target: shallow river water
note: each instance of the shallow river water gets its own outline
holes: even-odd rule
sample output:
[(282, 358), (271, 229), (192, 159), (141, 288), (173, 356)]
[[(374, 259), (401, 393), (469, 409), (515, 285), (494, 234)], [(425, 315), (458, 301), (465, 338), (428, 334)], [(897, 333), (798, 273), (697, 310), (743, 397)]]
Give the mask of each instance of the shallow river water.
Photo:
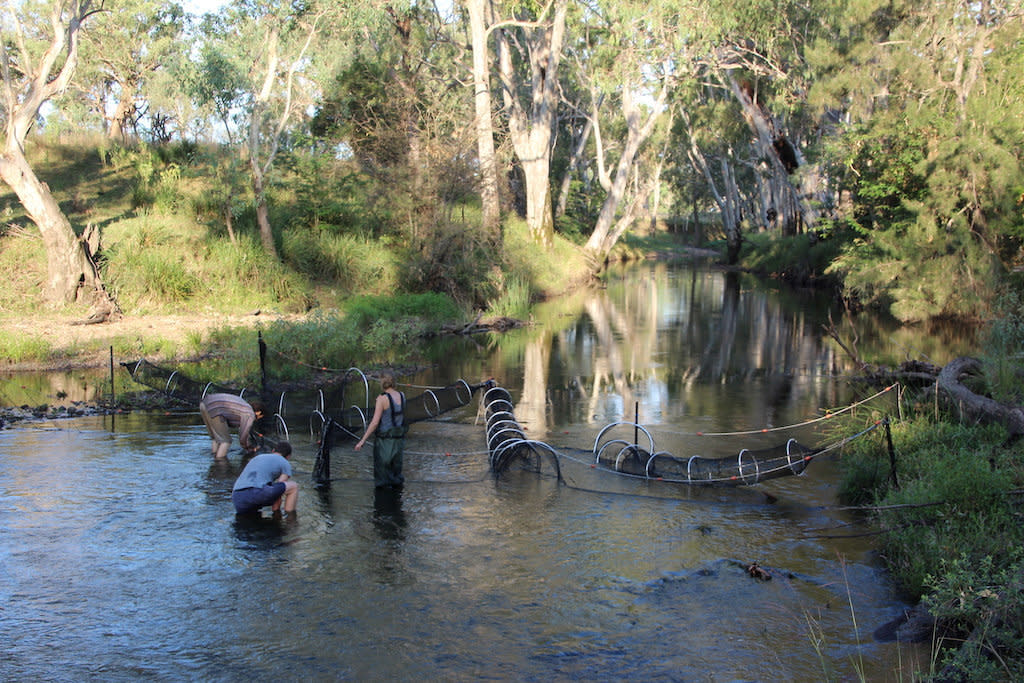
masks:
[[(331, 487), (317, 491), (310, 482), (316, 445), (308, 427), (309, 399), (294, 397), (285, 409), (301, 496), (295, 518), (236, 519), (229, 494), (242, 462), (236, 444), (227, 463), (211, 462), (208, 437), (196, 411), (88, 417), (22, 425), (0, 432), (0, 670), (6, 680), (494, 680), (896, 680), (927, 664), (919, 646), (874, 641), (872, 631), (905, 609), (877, 559), (866, 525), (836, 502), (839, 454), (815, 460), (804, 475), (738, 488), (704, 488), (614, 477), (567, 457), (561, 464), (565, 481), (521, 471), (492, 476), (477, 402), (411, 428), (406, 444), (406, 486), (399, 492), (373, 490), (369, 449), (356, 454), (348, 444), (334, 448)], [(491, 377), (511, 391), (530, 435), (557, 446), (590, 448), (603, 424), (637, 417), (659, 441), (658, 447), (682, 455), (717, 455), (773, 443), (773, 435), (698, 436), (799, 423), (869, 395), (842, 377), (844, 363), (821, 336), (822, 303), (812, 300), (790, 306), (779, 293), (727, 284), (723, 274), (657, 266), (627, 277), (522, 331), (437, 356), (429, 371), (401, 380), (410, 396), (421, 387)], [(800, 441), (823, 443), (864, 423), (863, 410), (852, 420), (798, 429)], [(771, 572), (771, 581), (756, 580), (745, 570), (754, 561)], [(896, 405), (887, 395), (871, 404), (884, 414)]]

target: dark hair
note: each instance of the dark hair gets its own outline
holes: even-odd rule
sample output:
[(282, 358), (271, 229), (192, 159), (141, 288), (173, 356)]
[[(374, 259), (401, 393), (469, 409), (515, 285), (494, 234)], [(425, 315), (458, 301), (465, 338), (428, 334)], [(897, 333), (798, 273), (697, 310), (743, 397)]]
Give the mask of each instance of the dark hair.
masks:
[(263, 402), (258, 400), (250, 402), (251, 407), (253, 408), (254, 412), (260, 412), (266, 414), (267, 411)]
[(286, 441), (279, 442), (274, 450), (281, 455), (286, 458), (290, 456), (293, 450), (290, 442)]

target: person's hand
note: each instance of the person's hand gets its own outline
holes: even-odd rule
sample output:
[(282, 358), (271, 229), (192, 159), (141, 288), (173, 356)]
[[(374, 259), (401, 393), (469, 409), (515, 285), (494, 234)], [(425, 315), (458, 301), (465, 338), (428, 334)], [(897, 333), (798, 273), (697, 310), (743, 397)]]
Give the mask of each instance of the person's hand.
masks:
[(358, 451), (361, 449), (364, 442), (360, 441), (354, 446), (354, 450)]

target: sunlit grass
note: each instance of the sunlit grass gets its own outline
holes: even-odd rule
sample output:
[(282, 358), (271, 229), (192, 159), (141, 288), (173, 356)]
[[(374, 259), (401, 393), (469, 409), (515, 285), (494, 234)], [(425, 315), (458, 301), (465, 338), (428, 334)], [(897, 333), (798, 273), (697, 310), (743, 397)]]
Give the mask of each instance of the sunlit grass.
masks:
[(39, 362), (51, 359), (54, 355), (54, 351), (50, 343), (40, 337), (32, 336), (0, 330), (0, 346), (3, 356), (2, 360), (12, 363)]

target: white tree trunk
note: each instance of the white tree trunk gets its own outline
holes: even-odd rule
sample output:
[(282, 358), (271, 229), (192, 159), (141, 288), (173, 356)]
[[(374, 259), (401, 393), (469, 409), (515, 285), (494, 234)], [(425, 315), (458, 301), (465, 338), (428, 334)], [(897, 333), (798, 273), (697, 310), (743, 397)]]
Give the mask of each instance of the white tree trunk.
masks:
[(489, 78), (487, 35), (485, 24), (485, 0), (468, 0), (467, 4), (469, 12), (472, 44), (475, 121), (480, 172), (480, 188), (482, 208), (482, 227), (487, 234), (496, 234), (500, 218), (500, 211), (496, 157), (495, 151)]
[(591, 254), (598, 263), (603, 262), (627, 226), (623, 225), (618, 229), (612, 230), (613, 225), (621, 203), (640, 147), (650, 136), (658, 119), (663, 112), (663, 105), (667, 96), (667, 84), (664, 84), (657, 101), (645, 119), (641, 119), (641, 109), (632, 98), (629, 89), (623, 90), (622, 107), (628, 129), (627, 138), (619, 159), (612, 182), (593, 231), (585, 246), (585, 250)]
[[(0, 42), (0, 60), (5, 96), (2, 101), (4, 120), (3, 155), (0, 159), (0, 175), (16, 194), (29, 216), (39, 229), (47, 251), (48, 275), (44, 289), (48, 302), (57, 305), (77, 302), (93, 306), (103, 319), (121, 314), (118, 307), (106, 291), (85, 243), (78, 239), (70, 223), (59, 207), (48, 187), (37, 178), (25, 156), (25, 140), (43, 104), (67, 88), (77, 64), (80, 26), (93, 10), (91, 0), (82, 0), (76, 4), (52, 3), (48, 25), (53, 31), (48, 48), (35, 59), (26, 50), (25, 28), (18, 13), (19, 5), (5, 5), (8, 16), (3, 19), (5, 27), (14, 34), (13, 39), (5, 33), (5, 40)], [(10, 68), (12, 61), (19, 65), (18, 71)], [(46, 24), (41, 22), (33, 30)], [(17, 52), (13, 60), (10, 52)]]
[(48, 187), (37, 178), (18, 146), (9, 144), (0, 162), (0, 176), (15, 192), (30, 218), (39, 228), (47, 254), (48, 274), (44, 289), (46, 299), (53, 304), (81, 303), (104, 308), (108, 314), (115, 308), (103, 289), (101, 279), (84, 243), (78, 239), (70, 223), (59, 207)]
[(499, 67), (503, 97), (509, 117), (509, 130), (514, 149), (522, 167), (526, 185), (527, 223), (532, 236), (537, 242), (546, 247), (553, 246), (553, 221), (550, 182), (550, 164), (555, 117), (559, 96), (557, 75), (564, 39), (568, 0), (555, 0), (554, 15), (551, 21), (522, 27), (522, 34), (529, 58), (531, 80), (528, 103), (524, 102), (519, 91), (520, 82), (513, 65), (510, 41), (503, 28), (497, 32)]

